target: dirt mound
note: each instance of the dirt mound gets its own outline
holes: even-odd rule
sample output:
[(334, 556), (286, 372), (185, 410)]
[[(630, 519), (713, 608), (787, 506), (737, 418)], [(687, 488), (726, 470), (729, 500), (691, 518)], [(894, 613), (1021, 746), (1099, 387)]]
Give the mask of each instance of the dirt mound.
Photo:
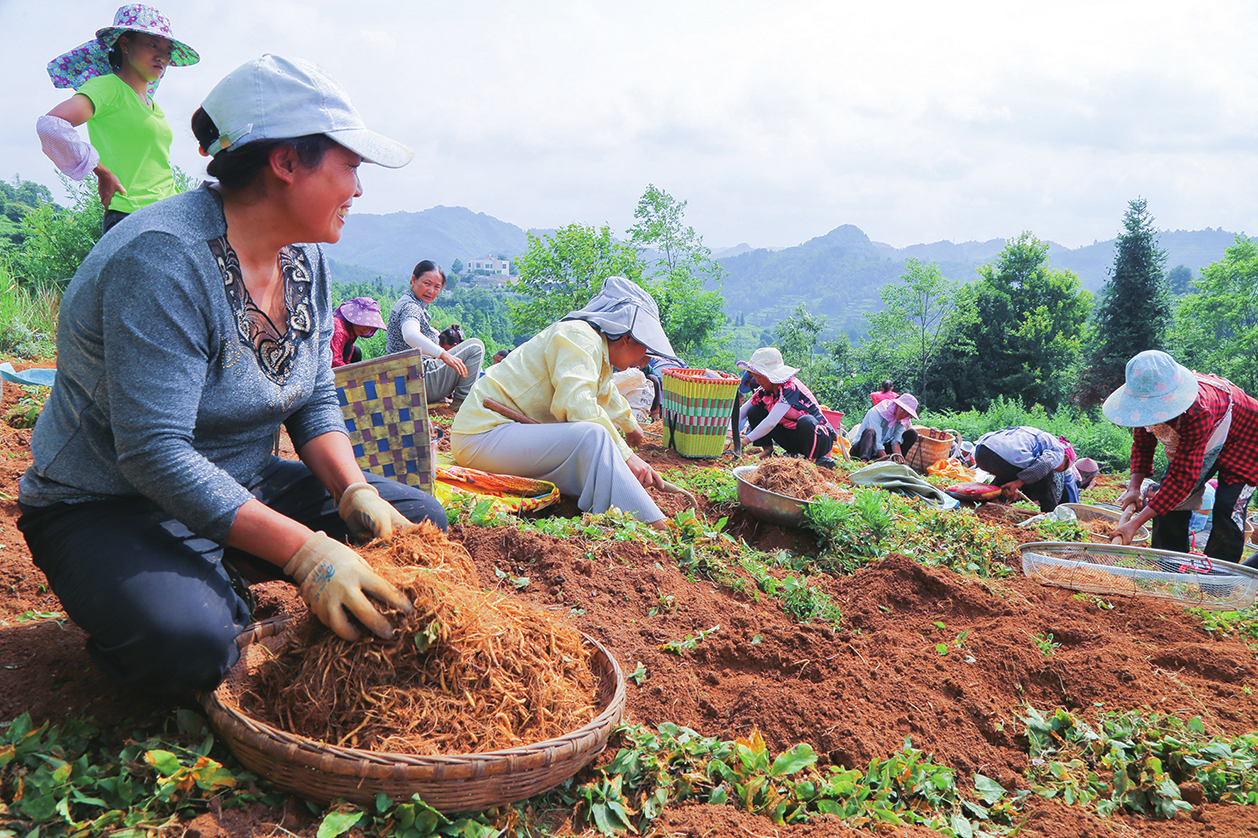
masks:
[[(1254, 653), (1240, 641), (1206, 634), (1198, 619), (1175, 607), (1129, 599), (1100, 600), (1042, 586), (1021, 576), (982, 580), (927, 565), (931, 557), (890, 555), (854, 574), (814, 580), (843, 612), (838, 627), (799, 623), (738, 571), (720, 584), (659, 543), (594, 531), (562, 538), (505, 527), (455, 526), (450, 537), (468, 550), (478, 586), (544, 610), (605, 643), (627, 674), (640, 671), (628, 688), (627, 720), (654, 724), (671, 721), (726, 740), (758, 728), (774, 752), (805, 741), (819, 751), (822, 763), (863, 768), (911, 743), (959, 772), (958, 785), (978, 771), (1010, 788), (1025, 788), (1026, 755), (1019, 715), (1027, 704), (1043, 709), (1063, 706), (1088, 719), (1098, 712), (1146, 708), (1202, 719), (1210, 731), (1232, 735), (1258, 730), (1258, 706), (1244, 693), (1256, 670)], [(107, 723), (151, 709), (169, 712), (170, 700), (123, 691), (103, 681), (83, 650), (80, 630), (51, 621), (18, 622), (19, 616), (60, 610), (14, 527), (17, 511), (13, 500), (0, 500), (0, 582), (7, 592), (0, 613), (0, 720), (28, 710), (41, 722), (88, 711)], [(1104, 821), (1081, 809), (1035, 800), (1019, 834), (1029, 836), (1141, 835), (1162, 838), (1204, 834), (1235, 835), (1250, 830), (1252, 808), (1204, 805), (1167, 823), (1126, 816)], [(855, 836), (854, 832), (822, 817), (805, 826), (781, 827), (726, 807), (684, 806), (667, 808), (658, 830), (675, 835)], [(290, 802), (284, 812), (258, 807), (201, 815), (190, 826), (203, 835), (242, 836), (272, 832), (277, 824), (305, 836), (314, 834), (304, 807)], [(703, 498), (699, 512), (710, 520), (729, 515), (728, 533), (761, 549), (816, 556), (816, 540), (806, 531), (769, 525)], [(1, 431), (0, 492), (15, 498), (17, 477), (29, 462), (25, 433)], [(731, 467), (732, 460), (688, 460), (654, 442), (648, 442), (644, 457), (656, 467), (685, 470)], [(987, 503), (974, 513), (1025, 542), (1039, 537), (1012, 525), (1034, 511)], [(304, 609), (290, 586), (272, 582), (261, 587), (261, 616)], [(900, 829), (900, 838), (922, 838), (928, 830)], [(570, 834), (570, 823), (553, 834)]]

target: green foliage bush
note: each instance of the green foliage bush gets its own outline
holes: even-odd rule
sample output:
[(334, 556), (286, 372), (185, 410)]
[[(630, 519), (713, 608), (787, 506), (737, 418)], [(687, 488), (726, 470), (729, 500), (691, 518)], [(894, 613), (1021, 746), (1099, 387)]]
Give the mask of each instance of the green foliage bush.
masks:
[(944, 429), (956, 429), (966, 439), (971, 441), (987, 432), (1017, 425), (1033, 426), (1058, 436), (1065, 436), (1073, 445), (1079, 457), (1092, 457), (1104, 472), (1124, 472), (1128, 468), (1131, 446), (1131, 432), (1106, 420), (1068, 408), (1050, 414), (1042, 405), (1033, 405), (1027, 409), (1017, 397), (996, 396), (986, 411), (969, 410), (957, 412), (924, 413), (921, 420), (923, 424)]

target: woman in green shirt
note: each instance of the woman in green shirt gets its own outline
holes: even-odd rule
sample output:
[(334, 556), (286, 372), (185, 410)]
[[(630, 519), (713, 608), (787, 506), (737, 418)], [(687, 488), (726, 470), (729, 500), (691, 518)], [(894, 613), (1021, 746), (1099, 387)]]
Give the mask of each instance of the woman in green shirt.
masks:
[[(104, 233), (129, 213), (176, 193), (169, 155), (173, 134), (163, 112), (151, 97), (168, 65), (185, 66), (199, 62), (198, 53), (173, 37), (169, 20), (152, 7), (135, 4), (120, 7), (111, 26), (99, 30), (95, 39), (53, 60), (47, 67), (55, 86), (76, 88), (76, 93), (36, 121), (43, 149), (63, 173), (78, 181), (90, 172), (96, 174), (101, 202), (106, 209), (103, 225)], [(91, 143), (83, 143), (74, 128), (86, 122)]]

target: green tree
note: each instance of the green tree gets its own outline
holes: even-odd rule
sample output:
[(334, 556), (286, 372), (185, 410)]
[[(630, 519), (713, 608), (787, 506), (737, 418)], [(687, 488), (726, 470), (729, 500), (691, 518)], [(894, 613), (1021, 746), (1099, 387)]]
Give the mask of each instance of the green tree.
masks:
[(628, 232), (631, 244), (637, 247), (654, 249), (659, 256), (651, 268), (649, 288), (660, 304), (662, 324), (676, 352), (683, 356), (705, 358), (720, 347), (715, 337), (727, 321), (723, 312), (724, 300), (719, 291), (704, 290), (707, 283), (720, 284), (724, 271), (692, 227), (684, 224), (685, 201), (679, 201), (653, 185), (648, 185), (635, 210), (636, 223)]
[(1191, 269), (1184, 265), (1180, 264), (1168, 272), (1166, 284), (1170, 293), (1174, 296), (1179, 297), (1192, 292), (1193, 273)]
[(1141, 351), (1164, 348), (1171, 321), (1172, 309), (1163, 271), (1166, 255), (1157, 245), (1157, 233), (1143, 197), (1131, 200), (1124, 216), (1124, 232), (1117, 238), (1115, 261), (1102, 292), (1102, 301), (1096, 309), (1087, 352), (1088, 360), (1081, 371), (1075, 394), (1076, 401), (1085, 409), (1096, 405), (1124, 381), (1126, 361)]
[(460, 259), (456, 258), (451, 265), (450, 274), (460, 274), (462, 271), (464, 266)]
[(76, 183), (58, 172), (63, 187), (71, 197), (71, 205), (68, 209), (50, 201), (26, 213), (20, 222), (21, 244), (10, 249), (13, 274), (18, 281), (30, 287), (46, 288), (51, 287), (64, 288), (101, 235), (102, 210), (93, 176)]
[(1051, 271), (1047, 266), (1048, 246), (1026, 231), (1008, 243), (995, 261), (978, 269), (982, 281), (962, 287), (953, 316), (949, 317), (940, 349), (927, 375), (932, 387), (923, 396), (933, 410), (976, 407), (983, 410), (998, 395), (1019, 399), (1026, 405), (1040, 404), (1052, 411), (1062, 402), (1078, 361), (1081, 338), (1091, 307), (1091, 293), (1081, 289), (1077, 276), (1071, 271)]
[(866, 346), (867, 357), (880, 359), (887, 376), (898, 382), (902, 389), (913, 392), (925, 392), (927, 374), (940, 346), (944, 326), (957, 304), (958, 284), (946, 278), (935, 263), (925, 264), (914, 258), (906, 260), (905, 271), (898, 283), (889, 284), (882, 289), (883, 311), (865, 315), (869, 323), (869, 335)]
[(1175, 358), (1189, 367), (1222, 375), (1252, 393), (1258, 390), (1258, 241), (1239, 234), (1220, 260), (1202, 269), (1201, 275), (1193, 282), (1196, 292), (1180, 299), (1171, 344)]
[(826, 316), (810, 314), (806, 305), (801, 303), (796, 308), (792, 315), (778, 323), (774, 328), (775, 343), (787, 364), (801, 368), (801, 375), (808, 377), (811, 369), (816, 363), (815, 350), (821, 333), (828, 323)]
[(595, 228), (573, 223), (543, 237), (527, 233), (528, 249), (519, 260), (520, 269), (519, 278), (507, 286), (522, 298), (510, 303), (510, 316), (516, 332), (530, 336), (547, 327), (571, 311), (581, 307), (598, 292), (607, 276), (622, 276), (642, 286), (643, 264), (636, 248), (613, 240), (609, 226)]

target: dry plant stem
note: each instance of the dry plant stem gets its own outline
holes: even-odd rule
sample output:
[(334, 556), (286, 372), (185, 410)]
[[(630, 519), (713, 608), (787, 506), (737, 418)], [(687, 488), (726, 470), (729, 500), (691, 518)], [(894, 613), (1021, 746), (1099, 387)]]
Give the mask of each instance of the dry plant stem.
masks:
[(470, 555), (433, 526), (428, 526), (387, 543), (376, 542), (363, 549), (364, 556), (383, 576), (406, 592), (416, 606), (410, 615), (390, 614), (399, 629), (393, 642), (371, 638), (348, 644), (311, 619), (302, 622), (294, 642), (259, 670), (255, 688), (242, 702), (247, 712), (296, 734), (338, 745), (373, 750), (424, 755), (470, 753), (524, 745), (563, 735), (593, 719), (595, 682), (579, 632), (539, 608), (478, 589)]
[(750, 477), (749, 482), (769, 491), (803, 500), (808, 500), (819, 495), (827, 495), (843, 502), (851, 502), (854, 496), (848, 491), (828, 481), (816, 465), (804, 459), (787, 457), (774, 457), (764, 461)]

